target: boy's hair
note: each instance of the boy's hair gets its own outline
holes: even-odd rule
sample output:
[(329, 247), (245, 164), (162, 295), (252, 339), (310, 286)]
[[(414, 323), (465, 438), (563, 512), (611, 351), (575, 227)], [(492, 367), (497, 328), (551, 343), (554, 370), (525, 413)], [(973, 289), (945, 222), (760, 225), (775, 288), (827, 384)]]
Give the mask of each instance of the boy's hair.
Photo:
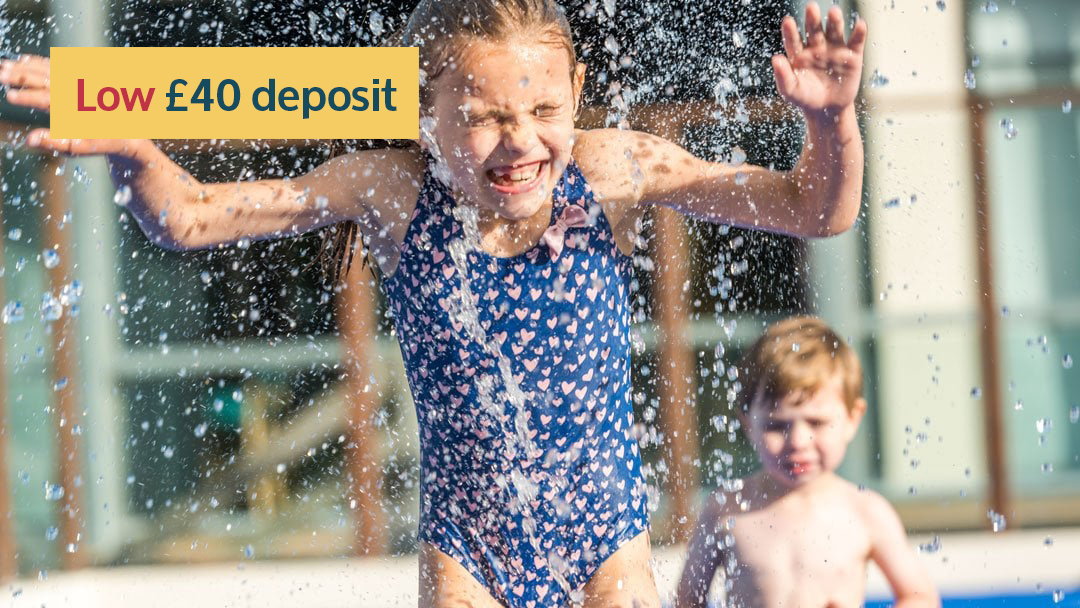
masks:
[(742, 385), (737, 394), (736, 402), (742, 412), (748, 412), (756, 399), (772, 405), (793, 393), (808, 396), (839, 375), (845, 405), (850, 413), (862, 395), (863, 386), (861, 365), (853, 349), (820, 319), (807, 316), (797, 316), (780, 321), (770, 326), (744, 356), (739, 365), (739, 376)]
[[(421, 110), (427, 112), (434, 102), (432, 84), (445, 70), (459, 62), (462, 51), (472, 42), (478, 40), (505, 42), (522, 35), (528, 40), (564, 47), (568, 54), (571, 80), (577, 63), (571, 28), (562, 7), (554, 0), (421, 0), (411, 14), (404, 28), (384, 42), (384, 46), (417, 46), (419, 50), (421, 77), (420, 96)], [(357, 248), (363, 249), (363, 238), (355, 221), (346, 221), (324, 229), (319, 258), (323, 263), (324, 276), (328, 283), (339, 283), (348, 272)], [(356, 141), (336, 140), (331, 144), (330, 157), (361, 149), (389, 147), (409, 147), (410, 141)]]

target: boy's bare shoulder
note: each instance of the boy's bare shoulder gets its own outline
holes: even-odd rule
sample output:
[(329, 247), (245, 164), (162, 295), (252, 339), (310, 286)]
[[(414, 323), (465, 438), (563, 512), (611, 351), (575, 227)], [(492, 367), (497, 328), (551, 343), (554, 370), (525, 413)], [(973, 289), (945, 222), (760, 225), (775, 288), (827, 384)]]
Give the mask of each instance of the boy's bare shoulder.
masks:
[(859, 486), (841, 478), (837, 478), (838, 485), (848, 501), (852, 504), (868, 526), (872, 526), (890, 522), (898, 518), (895, 510), (890, 502), (880, 494), (865, 487)]

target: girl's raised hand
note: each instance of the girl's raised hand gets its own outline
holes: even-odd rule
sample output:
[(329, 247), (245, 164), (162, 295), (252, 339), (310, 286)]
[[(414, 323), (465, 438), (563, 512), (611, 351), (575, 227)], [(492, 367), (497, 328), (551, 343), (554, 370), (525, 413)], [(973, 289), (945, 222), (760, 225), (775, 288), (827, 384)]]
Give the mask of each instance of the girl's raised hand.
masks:
[(842, 10), (834, 5), (827, 13), (827, 28), (823, 22), (819, 8), (815, 2), (809, 2), (805, 12), (806, 39), (802, 38), (795, 20), (789, 16), (784, 18), (781, 25), (785, 54), (775, 55), (772, 59), (777, 86), (782, 97), (808, 114), (834, 116), (854, 102), (859, 87), (867, 28), (865, 21), (859, 19), (853, 28), (849, 39), (845, 42)]
[[(15, 60), (3, 60), (0, 64), (0, 84), (7, 87), (6, 100), (12, 104), (46, 112), (50, 111), (50, 64), (48, 58), (30, 55), (23, 55)], [(52, 139), (49, 135), (49, 129), (34, 129), (27, 135), (26, 146), (40, 150), (72, 155), (112, 154), (132, 155), (136, 149), (147, 144), (149, 140), (111, 139)]]

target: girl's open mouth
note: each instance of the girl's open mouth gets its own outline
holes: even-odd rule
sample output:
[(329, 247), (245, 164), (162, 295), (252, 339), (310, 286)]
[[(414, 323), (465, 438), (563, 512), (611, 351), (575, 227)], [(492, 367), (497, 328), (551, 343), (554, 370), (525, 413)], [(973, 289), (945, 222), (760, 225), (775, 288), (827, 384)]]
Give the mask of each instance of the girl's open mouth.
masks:
[(493, 189), (503, 194), (518, 194), (530, 191), (542, 183), (542, 178), (546, 172), (548, 160), (530, 163), (489, 169), (486, 174)]

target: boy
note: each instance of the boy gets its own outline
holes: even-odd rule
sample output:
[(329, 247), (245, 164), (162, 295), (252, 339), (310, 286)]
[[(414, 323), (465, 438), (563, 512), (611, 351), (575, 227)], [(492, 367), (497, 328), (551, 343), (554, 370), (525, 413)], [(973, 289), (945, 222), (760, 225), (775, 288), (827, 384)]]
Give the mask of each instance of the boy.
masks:
[(705, 606), (711, 581), (720, 567), (726, 572), (728, 606), (834, 607), (863, 605), (866, 561), (875, 560), (896, 593), (896, 607), (941, 605), (929, 578), (907, 546), (905, 532), (895, 511), (880, 495), (860, 488), (834, 475), (865, 411), (860, 363), (852, 349), (819, 319), (797, 316), (772, 325), (753, 346), (740, 365), (741, 387), (736, 398), (742, 424), (763, 465), (759, 472), (730, 489), (721, 489), (709, 498), (689, 548), (689, 555), (679, 584), (676, 605), (680, 608)]

